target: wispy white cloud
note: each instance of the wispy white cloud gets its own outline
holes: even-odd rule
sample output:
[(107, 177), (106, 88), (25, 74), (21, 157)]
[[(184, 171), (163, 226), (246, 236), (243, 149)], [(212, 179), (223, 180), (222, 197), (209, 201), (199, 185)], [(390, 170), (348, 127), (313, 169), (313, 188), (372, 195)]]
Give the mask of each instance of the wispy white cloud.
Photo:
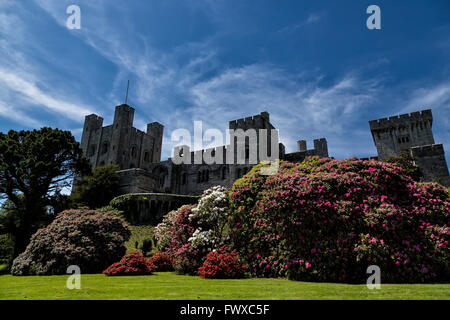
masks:
[(15, 108), (6, 105), (1, 102), (0, 103), (0, 117), (2, 117), (10, 120), (30, 128), (39, 128), (43, 126), (42, 122), (38, 120), (34, 119), (30, 117), (25, 113)]
[(17, 98), (24, 100), (30, 104), (44, 107), (50, 111), (66, 117), (76, 121), (82, 121), (85, 115), (92, 113), (91, 109), (80, 107), (79, 105), (68, 102), (61, 98), (56, 98), (40, 89), (36, 83), (28, 81), (29, 80), (23, 78), (19, 75), (0, 68), (0, 82), (2, 85), (19, 94)]
[(50, 87), (46, 85), (48, 78), (52, 75), (47, 71), (43, 70), (30, 59), (27, 51), (30, 47), (36, 50), (31, 51), (42, 53), (39, 49), (39, 43), (32, 36), (25, 18), (29, 15), (28, 8), (24, 3), (3, 0), (0, 4), (0, 8), (8, 9), (0, 13), (0, 58), (2, 62), (0, 69), (0, 116), (16, 123), (30, 127), (41, 126), (45, 123), (49, 125), (47, 121), (42, 121), (42, 112), (46, 112), (51, 115), (80, 123), (84, 120), (85, 115), (93, 112), (94, 108), (81, 103), (75, 99), (71, 101), (67, 92), (54, 84)]
[[(352, 134), (352, 122), (361, 121), (361, 116), (375, 101), (379, 89), (377, 81), (369, 81), (362, 79), (357, 74), (348, 74), (341, 79), (327, 86), (320, 85), (321, 76), (314, 79), (293, 79), (286, 71), (265, 65), (251, 65), (240, 68), (231, 69), (207, 81), (196, 84), (191, 91), (193, 106), (188, 110), (190, 114), (210, 124), (221, 123), (237, 118), (257, 114), (265, 110), (270, 111), (273, 124), (280, 129), (280, 135), (283, 142), (287, 145), (288, 151), (295, 151), (297, 139), (310, 139), (326, 137), (331, 141), (330, 150), (341, 156), (346, 156), (348, 151), (336, 147), (331, 144), (339, 139), (346, 139), (346, 134)], [(370, 141), (370, 132), (367, 130), (366, 141), (360, 140), (361, 145)]]
[(289, 25), (282, 28), (275, 32), (275, 34), (283, 35), (287, 35), (298, 31), (302, 29), (303, 28), (316, 23), (321, 20), (323, 15), (316, 13), (310, 13), (305, 19), (295, 24)]

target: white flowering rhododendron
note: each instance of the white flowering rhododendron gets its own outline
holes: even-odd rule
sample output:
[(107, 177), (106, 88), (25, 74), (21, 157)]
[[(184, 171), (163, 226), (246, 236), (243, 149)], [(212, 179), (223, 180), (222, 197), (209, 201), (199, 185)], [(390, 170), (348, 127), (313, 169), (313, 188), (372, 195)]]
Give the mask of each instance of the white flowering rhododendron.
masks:
[(171, 240), (172, 236), (171, 230), (172, 230), (173, 223), (176, 217), (177, 217), (178, 211), (174, 210), (165, 215), (161, 223), (160, 223), (156, 226), (156, 230), (155, 237), (157, 241), (157, 245), (156, 245), (159, 250), (164, 250), (167, 246)]
[(204, 191), (202, 196), (197, 206), (191, 210), (189, 217), (190, 220), (196, 220), (198, 227), (189, 239), (189, 241), (193, 248), (207, 248), (209, 251), (218, 248), (228, 239), (226, 234), (229, 211), (229, 201), (226, 188), (220, 186), (216, 186)]

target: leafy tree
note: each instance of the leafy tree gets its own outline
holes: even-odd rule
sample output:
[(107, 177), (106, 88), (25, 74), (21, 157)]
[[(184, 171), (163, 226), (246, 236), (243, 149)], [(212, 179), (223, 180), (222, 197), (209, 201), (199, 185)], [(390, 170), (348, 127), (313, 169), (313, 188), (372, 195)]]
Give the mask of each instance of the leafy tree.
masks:
[(392, 156), (385, 159), (384, 162), (391, 163), (402, 168), (403, 169), (403, 173), (409, 176), (416, 181), (420, 181), (423, 176), (421, 169), (415, 164), (416, 159), (413, 157), (409, 151), (403, 150), (396, 156)]
[(0, 223), (0, 231), (11, 234), (14, 240), (14, 257), (23, 252), (31, 237), (41, 225), (49, 222), (48, 207), (55, 204), (55, 199), (59, 196), (62, 189), (70, 187), (73, 177), (77, 174), (82, 174), (89, 171), (89, 165), (87, 161), (82, 155), (82, 151), (78, 143), (69, 131), (64, 131), (46, 127), (38, 130), (28, 131), (16, 131), (12, 130), (7, 133), (0, 133), (0, 196), (9, 200), (6, 210), (6, 214), (2, 215)]
[(93, 170), (92, 174), (84, 177), (75, 184), (75, 188), (71, 197), (74, 202), (80, 205), (86, 205), (93, 209), (99, 208), (108, 205), (113, 198), (119, 194), (119, 177), (117, 172), (120, 168), (116, 165), (110, 165), (112, 164), (98, 167)]

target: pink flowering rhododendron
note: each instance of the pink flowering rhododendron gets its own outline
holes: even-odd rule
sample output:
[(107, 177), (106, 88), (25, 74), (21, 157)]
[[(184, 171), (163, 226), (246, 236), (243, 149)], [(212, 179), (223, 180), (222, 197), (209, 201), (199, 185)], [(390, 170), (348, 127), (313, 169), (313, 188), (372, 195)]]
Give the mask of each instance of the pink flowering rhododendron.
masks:
[(413, 282), (448, 281), (450, 277), (449, 257), (450, 225), (449, 219), (450, 203), (448, 191), (438, 183), (417, 183), (403, 173), (402, 169), (391, 164), (372, 160), (363, 161), (358, 159), (336, 160), (312, 157), (299, 164), (282, 162), (276, 175), (259, 175), (262, 163), (241, 179), (236, 182), (230, 194), (232, 215), (229, 222), (233, 228), (230, 233), (234, 246), (248, 265), (248, 270), (255, 276), (275, 277), (284, 276), (300, 280), (352, 282), (365, 282), (367, 278), (366, 270), (369, 265), (379, 265), (383, 282)]

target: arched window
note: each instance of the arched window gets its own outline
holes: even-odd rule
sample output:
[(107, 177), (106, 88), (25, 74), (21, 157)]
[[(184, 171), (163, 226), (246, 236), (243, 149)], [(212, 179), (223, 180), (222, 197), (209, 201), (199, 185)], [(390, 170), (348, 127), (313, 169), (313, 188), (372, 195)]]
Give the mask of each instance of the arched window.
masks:
[(134, 156), (134, 159), (137, 155), (137, 147), (135, 146), (133, 146), (131, 150), (131, 154), (133, 158)]

